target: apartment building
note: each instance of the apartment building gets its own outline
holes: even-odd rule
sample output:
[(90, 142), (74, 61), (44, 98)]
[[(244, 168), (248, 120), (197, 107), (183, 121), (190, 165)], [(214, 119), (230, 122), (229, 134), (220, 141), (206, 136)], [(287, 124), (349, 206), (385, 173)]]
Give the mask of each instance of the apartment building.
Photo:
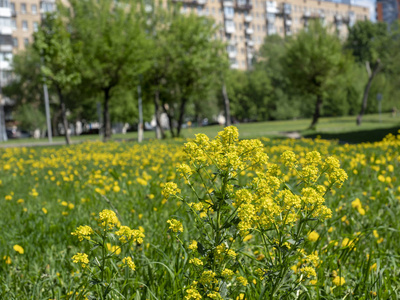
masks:
[(343, 3), (313, 0), (279, 0), (273, 1), (246, 0), (175, 0), (182, 3), (181, 9), (183, 13), (193, 11), (200, 15), (212, 17), (221, 28), (219, 37), (227, 43), (227, 50), (232, 68), (241, 69), (250, 69), (254, 54), (262, 44), (267, 35), (277, 34), (283, 36), (295, 34), (302, 29), (308, 26), (309, 21), (313, 19), (319, 19), (327, 26), (331, 26), (332, 30), (336, 30), (340, 37), (345, 38), (347, 34), (347, 26), (351, 26), (358, 20), (369, 19), (369, 9), (365, 7), (352, 5), (350, 0)]
[(400, 20), (400, 0), (377, 0), (376, 7), (377, 20), (383, 22), (387, 22), (385, 23), (391, 24), (397, 20)]
[(0, 87), (4, 86), (8, 82), (10, 75), (10, 63), (12, 59), (12, 52), (13, 48), (12, 39), (12, 30), (11, 25), (12, 13), (9, 4), (9, 0), (0, 0)]
[(24, 49), (27, 45), (33, 41), (33, 33), (38, 30), (42, 18), (46, 12), (53, 12), (56, 8), (56, 0), (9, 0), (12, 13), (12, 36), (14, 48), (14, 53)]

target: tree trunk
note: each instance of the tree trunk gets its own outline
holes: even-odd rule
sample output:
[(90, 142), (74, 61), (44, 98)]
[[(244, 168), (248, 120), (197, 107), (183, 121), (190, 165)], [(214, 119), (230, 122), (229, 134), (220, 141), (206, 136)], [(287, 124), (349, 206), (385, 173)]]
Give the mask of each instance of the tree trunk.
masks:
[(367, 102), (370, 88), (372, 84), (372, 82), (374, 78), (379, 71), (380, 67), (380, 60), (378, 59), (376, 63), (372, 72), (371, 73), (370, 65), (368, 61), (366, 63), (366, 67), (368, 75), (368, 81), (365, 87), (363, 97), (361, 110), (357, 117), (357, 118), (356, 122), (358, 126), (362, 124), (362, 118), (365, 113), (367, 106)]
[(55, 113), (54, 113), (51, 121), (52, 121), (53, 136), (59, 136), (60, 134), (58, 128), (58, 123), (61, 113), (61, 111), (60, 110), (56, 110)]
[(317, 97), (316, 107), (315, 105), (315, 111), (314, 113), (312, 122), (309, 128), (310, 129), (314, 129), (319, 119), (320, 115), (320, 113), (323, 101), (322, 102), (322, 97), (323, 96), (319, 95)]
[(155, 96), (154, 100), (155, 110), (156, 128), (156, 138), (159, 139), (163, 139), (165, 138), (165, 134), (163, 129), (161, 125), (161, 115), (160, 108), (159, 93), (159, 89), (157, 88), (155, 92)]
[(175, 137), (176, 136), (174, 131), (173, 128), (173, 118), (172, 116), (168, 111), (165, 105), (165, 102), (162, 106), (163, 110), (167, 115), (170, 129), (171, 137)]
[(179, 137), (181, 132), (181, 128), (183, 123), (184, 114), (185, 112), (185, 108), (187, 101), (187, 99), (186, 98), (182, 98), (179, 115), (177, 131), (177, 136)]
[(65, 132), (65, 136), (66, 144), (69, 145), (70, 145), (70, 141), (69, 130), (68, 122), (66, 112), (66, 107), (64, 102), (62, 93), (60, 88), (57, 88), (57, 90), (60, 102), (61, 115), (63, 127)]
[(104, 142), (106, 142), (109, 140), (110, 140), (112, 132), (111, 131), (111, 122), (109, 108), (110, 93), (110, 89), (109, 88), (105, 88), (107, 89), (104, 89), (104, 99), (103, 118), (104, 133), (103, 138)]
[(224, 100), (225, 118), (225, 125), (226, 127), (231, 125), (231, 121), (230, 106), (230, 100), (229, 100), (227, 92), (225, 83), (223, 83), (222, 89), (222, 93)]

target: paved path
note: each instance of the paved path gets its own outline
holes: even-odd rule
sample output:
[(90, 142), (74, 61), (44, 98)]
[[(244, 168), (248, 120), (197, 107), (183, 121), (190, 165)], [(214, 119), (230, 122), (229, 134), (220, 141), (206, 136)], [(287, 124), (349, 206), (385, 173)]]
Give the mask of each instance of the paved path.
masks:
[[(65, 145), (65, 141), (55, 141), (51, 143), (47, 142), (34, 142), (30, 143), (26, 142), (20, 143), (0, 143), (0, 148), (7, 148), (26, 147), (41, 147), (60, 146)], [(71, 144), (77, 144), (82, 142), (84, 141), (71, 141)]]

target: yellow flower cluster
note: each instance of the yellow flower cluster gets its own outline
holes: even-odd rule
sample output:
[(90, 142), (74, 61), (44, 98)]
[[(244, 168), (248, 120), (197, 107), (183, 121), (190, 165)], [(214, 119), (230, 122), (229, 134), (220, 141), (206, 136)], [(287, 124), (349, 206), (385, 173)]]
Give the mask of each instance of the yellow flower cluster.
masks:
[(70, 234), (76, 236), (77, 236), (79, 240), (80, 241), (82, 241), (84, 239), (90, 240), (91, 237), (90, 236), (95, 233), (94, 232), (92, 228), (89, 226), (85, 225), (83, 226), (79, 226), (75, 231)]
[(118, 219), (114, 211), (108, 210), (106, 209), (99, 213), (99, 221), (101, 222), (101, 226), (105, 228), (106, 227), (108, 227), (110, 229), (114, 228), (114, 226), (118, 226), (120, 224)]
[(181, 222), (175, 219), (171, 219), (166, 222), (170, 225), (169, 228), (170, 230), (176, 233), (181, 232), (183, 232), (183, 226)]
[(175, 196), (175, 195), (180, 193), (181, 191), (182, 190), (178, 189), (177, 184), (173, 182), (167, 182), (164, 186), (162, 193), (165, 198), (169, 198), (171, 196)]
[(131, 257), (126, 257), (122, 259), (122, 263), (123, 265), (128, 267), (133, 271), (135, 271), (136, 267)]
[(145, 236), (140, 230), (132, 229), (131, 229), (127, 226), (120, 226), (118, 231), (117, 231), (114, 233), (118, 236), (120, 236), (119, 240), (124, 243), (131, 241), (136, 242), (139, 244), (141, 244), (143, 243), (143, 239)]
[(76, 263), (81, 263), (82, 268), (85, 268), (89, 262), (88, 255), (84, 253), (76, 253), (72, 258), (73, 262)]

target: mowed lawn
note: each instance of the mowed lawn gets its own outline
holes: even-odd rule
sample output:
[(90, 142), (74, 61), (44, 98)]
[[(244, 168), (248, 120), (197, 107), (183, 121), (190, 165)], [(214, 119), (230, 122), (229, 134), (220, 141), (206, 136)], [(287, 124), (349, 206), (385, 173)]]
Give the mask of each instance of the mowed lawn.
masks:
[[(394, 117), (389, 113), (385, 113), (380, 116), (377, 114), (373, 114), (364, 116), (362, 125), (357, 127), (354, 116), (321, 118), (315, 130), (309, 130), (310, 119), (275, 121), (248, 123), (242, 123), (234, 124), (240, 131), (241, 138), (252, 138), (267, 137), (274, 138), (297, 137), (307, 137), (311, 138), (320, 137), (324, 139), (336, 139), (342, 142), (355, 143), (381, 140), (386, 134), (390, 133), (395, 134), (400, 128), (400, 115)], [(213, 138), (223, 127), (218, 125), (185, 128), (181, 131), (184, 138), (191, 138), (198, 133), (203, 133)], [(1, 144), (0, 146), (10, 146), (19, 144), (30, 145), (47, 143), (48, 139), (41, 139), (26, 138), (22, 139), (14, 139)], [(94, 141), (101, 140), (101, 136), (97, 135), (81, 135), (79, 136), (72, 136), (72, 141), (76, 143), (89, 140)], [(113, 134), (113, 140), (137, 140), (137, 132), (129, 132), (126, 134)], [(154, 131), (145, 131), (144, 138), (148, 140), (156, 138)], [(64, 137), (54, 137), (53, 141), (58, 144), (64, 141)]]

